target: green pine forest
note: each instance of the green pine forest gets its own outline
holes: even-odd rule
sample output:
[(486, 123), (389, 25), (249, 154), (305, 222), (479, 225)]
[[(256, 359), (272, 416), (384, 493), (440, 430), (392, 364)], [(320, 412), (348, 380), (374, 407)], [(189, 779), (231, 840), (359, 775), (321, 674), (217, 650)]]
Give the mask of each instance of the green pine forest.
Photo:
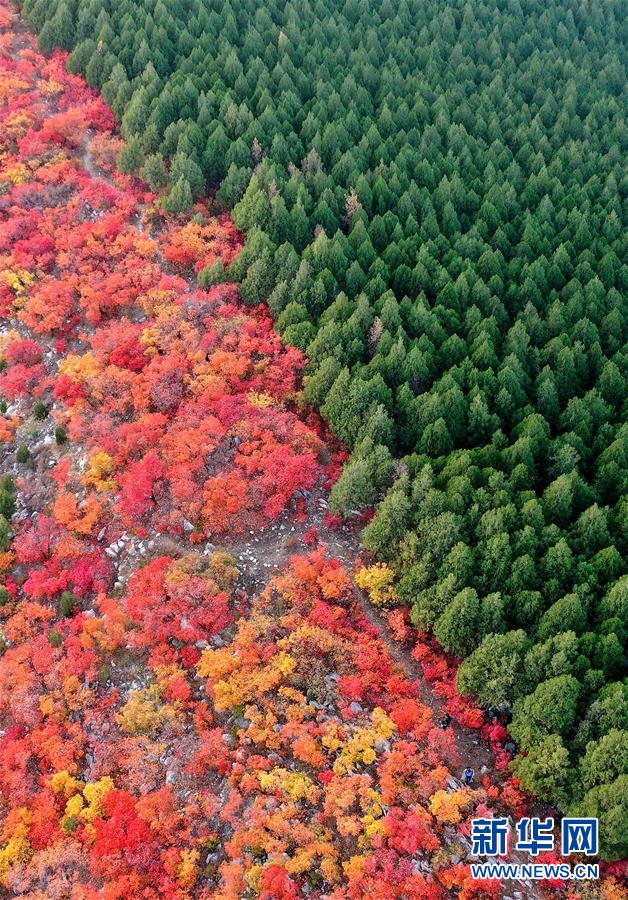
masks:
[(201, 273), (205, 285), (236, 278), (246, 304), (267, 302), (285, 339), (308, 354), (305, 395), (354, 452), (330, 498), (334, 509), (348, 515), (378, 503), (378, 513), (362, 534), (365, 547), (397, 570), (399, 593), (421, 629), (432, 629), (442, 646), (463, 658), (458, 687), (488, 707), (506, 703), (514, 710), (510, 733), (522, 750), (512, 768), (528, 789), (579, 815), (601, 815), (607, 857), (619, 858), (628, 852), (628, 694), (625, 681), (628, 587), (625, 564), (628, 527), (626, 389), (626, 146), (626, 2), (614, 0), (287, 0), (25, 0), (24, 9), (45, 50), (70, 49), (70, 67), (100, 89), (120, 119), (128, 144), (119, 161), (123, 171), (141, 173), (171, 211), (186, 210), (194, 197), (213, 193), (247, 233), (246, 247), (227, 274), (219, 263)]

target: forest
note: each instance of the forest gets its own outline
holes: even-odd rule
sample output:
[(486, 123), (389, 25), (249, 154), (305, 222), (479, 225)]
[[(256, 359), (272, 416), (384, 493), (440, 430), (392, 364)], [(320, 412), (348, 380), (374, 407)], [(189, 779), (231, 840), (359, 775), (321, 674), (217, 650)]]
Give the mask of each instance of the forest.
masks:
[[(306, 496), (337, 478), (343, 454), (302, 401), (299, 380), (305, 361), (301, 351), (283, 345), (267, 312), (243, 307), (234, 283), (199, 288), (196, 274), (219, 260), (228, 269), (242, 248), (242, 236), (229, 217), (198, 203), (191, 217), (169, 216), (147, 185), (115, 171), (125, 143), (116, 135), (114, 114), (81, 78), (67, 73), (65, 54), (43, 57), (12, 10), (0, 2), (0, 360), (2, 480), (0, 484), (0, 890), (3, 896), (93, 900), (212, 900), (362, 897), (447, 899), (500, 896), (500, 882), (472, 882), (468, 864), (472, 815), (527, 811), (529, 801), (511, 776), (496, 782), (488, 772), (471, 785), (460, 784), (461, 750), (454, 728), (438, 728), (434, 697), (428, 702), (358, 603), (351, 572), (318, 543)], [(457, 697), (448, 664), (431, 647), (414, 646), (452, 715), (483, 725), (483, 713)], [(274, 528), (286, 529), (286, 563), (264, 572), (264, 587), (252, 589), (253, 563), (241, 553)], [(601, 900), (619, 900), (621, 888), (610, 872), (595, 892)], [(504, 731), (490, 729), (504, 764)], [(564, 894), (562, 883), (545, 885), (545, 896)], [(212, 543), (231, 541), (233, 554)]]
[[(544, 894), (614, 900), (623, 894), (614, 878), (628, 852), (627, 517), (625, 166), (625, 9), (619, 0), (557, 3), (437, 0), (257, 3), (252, 0), (24, 0), (23, 12), (38, 41), (4, 0), (0, 4), (0, 438), (6, 475), (0, 486), (0, 714), (8, 726), (0, 738), (0, 885), (17, 897), (147, 897), (485, 898), (502, 896), (500, 884), (471, 882), (468, 865), (469, 820), (490, 810), (525, 815), (531, 794), (574, 816), (599, 816), (607, 879), (583, 889), (546, 883)], [(302, 530), (297, 554), (259, 590), (242, 589), (241, 544), (279, 521)], [(329, 490), (330, 511), (315, 518), (325, 535), (359, 526), (364, 551), (354, 573), (319, 544), (307, 498)], [(476, 728), (493, 747), (497, 773), (468, 788), (454, 782), (467, 745), (460, 729)], [(356, 598), (353, 579), (433, 688), (438, 706), (421, 693)], [(438, 709), (452, 715), (454, 728), (436, 728)]]
[[(183, 0), (176, 2), (25, 0), (24, 9), (44, 49), (72, 50), (68, 63), (110, 102), (128, 142), (120, 161), (122, 172), (139, 172), (172, 210), (183, 210), (208, 189), (233, 210), (234, 223), (246, 232), (245, 247), (227, 272), (218, 259), (200, 273), (205, 286), (237, 280), (245, 304), (267, 303), (286, 342), (307, 353), (305, 395), (353, 453), (330, 497), (336, 512), (353, 515), (385, 498), (364, 533), (364, 546), (400, 574), (393, 602), (408, 603), (417, 628), (432, 631), (445, 649), (465, 658), (458, 686), (492, 708), (507, 703), (514, 711), (511, 734), (527, 755), (514, 764), (523, 785), (560, 805), (593, 813), (626, 798), (628, 703), (624, 683), (628, 595), (625, 564), (627, 520), (626, 337), (625, 151), (627, 150), (624, 3), (458, 2), (254, 2), (250, 0)], [(600, 774), (589, 780), (592, 759)]]

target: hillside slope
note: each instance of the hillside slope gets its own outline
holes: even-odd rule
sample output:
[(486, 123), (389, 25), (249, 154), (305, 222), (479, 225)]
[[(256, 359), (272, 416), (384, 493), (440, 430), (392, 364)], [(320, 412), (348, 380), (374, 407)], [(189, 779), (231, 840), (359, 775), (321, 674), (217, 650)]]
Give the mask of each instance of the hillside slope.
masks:
[[(34, 897), (358, 897), (535, 896), (533, 886), (472, 884), (469, 875), (469, 818), (491, 810), (522, 815), (527, 802), (514, 785), (478, 771), (491, 757), (464, 728), (435, 728), (435, 716), (446, 707), (463, 722), (482, 714), (454, 696), (450, 662), (416, 639), (410, 643), (436, 687), (418, 679), (405, 651), (365, 610), (345, 565), (317, 543), (319, 536), (352, 568), (357, 544), (350, 530), (333, 531), (322, 502), (343, 456), (303, 404), (299, 388), (303, 356), (282, 344), (265, 313), (244, 309), (233, 284), (199, 290), (194, 272), (219, 258), (228, 269), (242, 242), (229, 217), (199, 204), (190, 218), (164, 215), (144, 185), (115, 173), (122, 146), (110, 110), (80, 79), (67, 74), (63, 54), (45, 60), (8, 7), (0, 6), (0, 111), (3, 144), (0, 165), (0, 257), (2, 321), (2, 464), (2, 547), (0, 735), (0, 879), (9, 895)], [(588, 897), (614, 898), (614, 881), (587, 885)], [(471, 761), (480, 774), (472, 788), (463, 788), (456, 776)], [(397, 638), (413, 639), (406, 622), (393, 614)]]
[(245, 303), (267, 302), (285, 341), (307, 352), (305, 394), (353, 453), (331, 495), (331, 506), (344, 515), (373, 505), (388, 491), (363, 541), (399, 575), (395, 590), (420, 629), (431, 629), (445, 649), (469, 660), (460, 672), (460, 689), (477, 695), (485, 706), (514, 708), (513, 736), (528, 755), (515, 769), (525, 785), (563, 808), (592, 812), (612, 805), (614, 826), (604, 837), (610, 857), (625, 857), (628, 812), (613, 799), (624, 796), (628, 703), (623, 677), (626, 657), (626, 496), (628, 461), (625, 407), (628, 269), (626, 265), (626, 12), (624, 0), (500, 2), (496, 0), (404, 0), (400, 2), (317, 0), (184, 0), (165, 4), (159, 0), (25, 0), (24, 9), (44, 48), (72, 50), (68, 65), (101, 90), (121, 120), (126, 146), (119, 164), (166, 191), (170, 209), (185, 209), (209, 190), (233, 209), (234, 222), (246, 231), (246, 246), (226, 276), (224, 264), (214, 260), (202, 275), (205, 285), (238, 279)]
[[(421, 686), (390, 653), (379, 628), (363, 615), (352, 580), (340, 561), (318, 548), (311, 524), (327, 529), (321, 502), (325, 481), (338, 472), (317, 419), (297, 416), (302, 357), (274, 335), (268, 315), (244, 310), (233, 286), (198, 290), (193, 270), (219, 258), (227, 267), (241, 245), (229, 218), (198, 206), (193, 218), (163, 217), (145, 187), (115, 173), (121, 146), (109, 108), (76, 77), (67, 75), (63, 55), (45, 60), (6, 5), (0, 5), (0, 260), (2, 319), (2, 565), (0, 689), (0, 882), (8, 895), (33, 897), (210, 898), (325, 896), (436, 897), (478, 895), (467, 870), (469, 817), (497, 803), (499, 792), (488, 777), (466, 789), (456, 779), (461, 763), (454, 731), (436, 728)], [(351, 564), (356, 550), (349, 533), (327, 533)], [(224, 536), (234, 555), (213, 546)], [(511, 786), (512, 802), (525, 802)]]

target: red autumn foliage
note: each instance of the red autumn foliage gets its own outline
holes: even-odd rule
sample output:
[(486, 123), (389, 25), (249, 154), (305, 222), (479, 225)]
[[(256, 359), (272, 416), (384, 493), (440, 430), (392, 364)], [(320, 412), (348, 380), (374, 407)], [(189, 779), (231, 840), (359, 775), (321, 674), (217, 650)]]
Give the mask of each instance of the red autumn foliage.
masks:
[[(331, 464), (323, 465), (325, 432), (316, 416), (298, 417), (303, 354), (282, 344), (266, 311), (242, 308), (235, 283), (198, 290), (193, 273), (220, 258), (228, 269), (243, 240), (228, 216), (201, 204), (190, 222), (165, 216), (145, 187), (114, 171), (121, 146), (112, 112), (81, 79), (67, 72), (65, 54), (43, 58), (4, 0), (0, 2), (0, 308), (8, 323), (0, 387), (18, 412), (1, 424), (17, 445), (41, 428), (31, 468), (21, 469), (10, 444), (3, 451), (16, 472), (20, 504), (12, 523), (11, 549), (0, 553), (2, 653), (0, 660), (0, 886), (9, 896), (230, 900), (242, 897), (429, 898), (497, 896), (494, 884), (472, 882), (463, 845), (452, 840), (451, 816), (459, 816), (459, 836), (467, 833), (472, 815), (524, 808), (525, 798), (514, 781), (461, 789), (453, 779), (461, 763), (454, 733), (435, 728), (434, 713), (356, 600), (350, 576), (341, 562), (326, 555), (317, 528), (306, 530), (304, 544), (319, 548), (294, 557), (259, 591), (237, 571), (239, 560), (210, 543), (218, 536), (255, 535), (235, 550), (255, 550), (259, 532), (284, 515), (291, 528), (311, 515), (305, 493), (334, 481), (347, 454), (331, 447)], [(459, 723), (482, 727), (481, 712), (455, 695), (455, 662), (421, 639), (413, 651), (443, 706)], [(390, 630), (402, 642), (413, 634), (402, 613), (393, 611)], [(50, 417), (38, 426), (32, 413), (35, 394), (51, 407)], [(487, 725), (486, 737), (499, 747), (505, 730)], [(320, 529), (342, 527), (329, 513)]]

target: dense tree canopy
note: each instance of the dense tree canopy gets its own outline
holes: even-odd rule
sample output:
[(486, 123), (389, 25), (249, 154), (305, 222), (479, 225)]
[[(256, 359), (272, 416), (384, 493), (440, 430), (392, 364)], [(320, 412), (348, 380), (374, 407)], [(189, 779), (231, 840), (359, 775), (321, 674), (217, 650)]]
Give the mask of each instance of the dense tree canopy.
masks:
[[(523, 782), (565, 806), (598, 810), (616, 782), (614, 770), (590, 787), (578, 777), (581, 754), (595, 754), (614, 728), (625, 728), (625, 700), (619, 699), (626, 635), (625, 537), (627, 528), (626, 291), (628, 285), (623, 224), (626, 85), (622, 43), (623, 2), (453, 0), (255, 2), (251, 0), (140, 0), (24, 0), (43, 49), (72, 48), (69, 65), (101, 89), (120, 119), (128, 145), (120, 164), (129, 172), (141, 170), (156, 189), (166, 182), (163, 206), (176, 212), (209, 187), (234, 208), (234, 223), (247, 232), (246, 246), (229, 271), (247, 303), (267, 302), (286, 341), (307, 352), (309, 363), (306, 398), (320, 407), (335, 435), (353, 447), (353, 456), (331, 497), (336, 510), (348, 514), (389, 492), (364, 534), (365, 545), (400, 573), (397, 595), (412, 606), (415, 625), (433, 631), (446, 649), (467, 658), (460, 671), (460, 689), (477, 692), (486, 704), (506, 702), (514, 708), (513, 733), (529, 754), (515, 765)], [(533, 710), (550, 698), (562, 708), (558, 718), (537, 719)], [(204, 276), (210, 285), (227, 277), (214, 262)], [(613, 697), (613, 714), (598, 714)], [(540, 771), (549, 758), (556, 771)]]
[[(357, 601), (351, 574), (322, 548), (283, 558), (270, 579), (266, 559), (242, 563), (207, 540), (220, 534), (247, 551), (281, 513), (292, 534), (286, 549), (296, 548), (295, 526), (308, 488), (337, 476), (339, 451), (299, 395), (302, 353), (283, 344), (266, 312), (242, 307), (235, 284), (198, 286), (194, 270), (219, 265), (227, 272), (242, 244), (230, 218), (198, 203), (192, 218), (165, 213), (145, 186), (114, 169), (126, 146), (113, 132), (113, 114), (80, 77), (67, 74), (65, 54), (43, 57), (13, 11), (0, 0), (0, 460), (13, 475), (0, 478), (0, 887), (1, 896), (218, 900), (384, 896), (445, 899), (496, 896), (500, 885), (472, 881), (468, 850), (451, 828), (468, 831), (472, 815), (526, 808), (526, 799), (511, 778), (500, 791), (487, 774), (470, 788), (453, 780), (461, 765), (456, 734), (437, 728), (433, 711)], [(254, 563), (264, 569), (265, 589), (248, 589)], [(614, 900), (613, 878), (604, 880), (603, 900)]]

